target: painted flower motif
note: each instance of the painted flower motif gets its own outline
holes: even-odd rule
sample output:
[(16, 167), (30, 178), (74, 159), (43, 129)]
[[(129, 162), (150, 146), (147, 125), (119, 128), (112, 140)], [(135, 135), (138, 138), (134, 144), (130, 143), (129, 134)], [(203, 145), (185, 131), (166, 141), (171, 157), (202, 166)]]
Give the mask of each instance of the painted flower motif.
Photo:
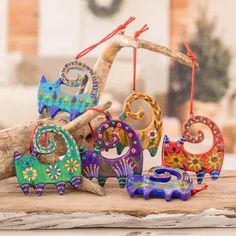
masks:
[(221, 156), (219, 152), (215, 151), (214, 151), (210, 154), (212, 155), (209, 155), (207, 159), (207, 163), (210, 169), (214, 169), (219, 170), (221, 166), (223, 160), (223, 156), (222, 155)]
[(26, 168), (23, 172), (22, 171), (24, 179), (28, 180), (29, 181), (35, 180), (37, 176), (37, 171), (31, 167)]
[(69, 96), (66, 96), (64, 100), (66, 102), (70, 101), (69, 100)]
[(65, 166), (68, 171), (72, 173), (78, 170), (80, 164), (75, 160), (72, 158), (70, 158), (70, 159), (66, 161)]
[(60, 171), (61, 171), (56, 165), (54, 166), (50, 165), (48, 169), (46, 171), (50, 178), (52, 179), (56, 179), (61, 175)]
[(50, 99), (50, 95), (48, 93), (45, 97), (46, 100), (49, 100)]
[(198, 172), (198, 171), (202, 169), (202, 167), (201, 158), (200, 158), (195, 155), (189, 155), (187, 159), (187, 164), (188, 166), (190, 171)]
[(154, 129), (150, 131), (149, 130), (148, 137), (150, 137), (150, 139), (155, 139), (158, 135), (158, 133), (156, 129)]
[(89, 99), (88, 97), (86, 100), (86, 104), (87, 102), (89, 104), (91, 101), (90, 97)]
[(184, 161), (185, 157), (183, 153), (172, 153), (174, 154), (169, 155), (171, 154), (165, 156), (165, 162), (164, 164), (168, 166), (182, 168), (184, 167)]

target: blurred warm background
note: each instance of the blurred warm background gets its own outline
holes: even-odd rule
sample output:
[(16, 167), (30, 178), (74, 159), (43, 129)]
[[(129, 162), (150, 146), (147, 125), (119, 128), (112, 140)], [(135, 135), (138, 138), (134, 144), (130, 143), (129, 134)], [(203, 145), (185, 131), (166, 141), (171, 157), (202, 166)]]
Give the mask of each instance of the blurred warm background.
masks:
[[(140, 37), (185, 53), (187, 53), (182, 43), (189, 41), (194, 52), (196, 53), (200, 68), (197, 74), (195, 99), (195, 113), (207, 116), (216, 121), (224, 132), (227, 153), (236, 152), (236, 144), (235, 140), (236, 132), (236, 71), (235, 48), (236, 29), (233, 24), (236, 19), (235, 10), (236, 4), (235, 0), (201, 0), (197, 1), (189, 0), (31, 0), (0, 0), (0, 107), (1, 111), (0, 120), (0, 128), (7, 128), (35, 118), (37, 113), (36, 91), (39, 78), (43, 74), (50, 80), (56, 80), (61, 67), (83, 49), (98, 41), (131, 16), (136, 16), (136, 21), (127, 27), (126, 34), (131, 35), (146, 23), (151, 28)], [(138, 90), (148, 93), (156, 99), (161, 107), (165, 116), (165, 132), (175, 140), (181, 134), (181, 123), (186, 119), (188, 112), (188, 102), (190, 90), (191, 69), (164, 56), (141, 49), (138, 53), (137, 73), (138, 77), (137, 86)], [(116, 113), (121, 112), (124, 100), (131, 93), (132, 63), (132, 52), (130, 48), (124, 48), (119, 54), (113, 66), (102, 100), (109, 100), (113, 101), (112, 111)], [(84, 57), (83, 61), (92, 66), (103, 49), (105, 45), (101, 45)], [(195, 150), (207, 149), (211, 142), (211, 137), (207, 135), (206, 142)], [(144, 121), (148, 122), (148, 114)], [(234, 157), (228, 154), (227, 157)]]

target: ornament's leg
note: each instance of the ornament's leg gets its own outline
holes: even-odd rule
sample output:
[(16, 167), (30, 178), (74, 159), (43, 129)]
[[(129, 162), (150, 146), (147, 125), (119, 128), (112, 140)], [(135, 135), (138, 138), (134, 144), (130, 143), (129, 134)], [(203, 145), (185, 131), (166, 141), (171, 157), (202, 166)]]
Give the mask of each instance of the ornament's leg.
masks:
[(172, 191), (167, 191), (166, 189), (165, 194), (165, 200), (167, 201), (171, 201), (172, 199)]
[(70, 121), (74, 120), (80, 113), (78, 110), (74, 109), (73, 108), (70, 112)]
[(212, 180), (217, 180), (220, 174), (221, 173), (217, 170), (212, 170), (210, 173), (210, 175)]
[(28, 195), (29, 191), (29, 189), (30, 185), (28, 184), (23, 184), (22, 186), (21, 184), (21, 189), (24, 194), (27, 195)]
[(71, 184), (73, 188), (78, 189), (79, 186), (81, 182), (81, 177), (79, 176), (74, 176), (76, 177), (72, 177), (70, 181), (70, 185)]
[(63, 195), (65, 191), (65, 183), (64, 182), (60, 182), (56, 184), (57, 190), (60, 195)]
[(126, 183), (126, 176), (122, 176), (118, 178), (119, 183), (119, 187), (122, 188), (124, 188)]
[(158, 150), (159, 149), (152, 147), (154, 148), (149, 148), (150, 155), (153, 157), (155, 156)]
[(144, 188), (143, 193), (143, 197), (146, 201), (147, 200), (151, 197), (151, 190), (150, 190), (146, 188)]
[(203, 170), (199, 170), (201, 171), (196, 172), (197, 180), (198, 184), (201, 184), (205, 175), (205, 171)]
[(190, 196), (186, 193), (180, 193), (180, 194), (179, 198), (184, 201), (186, 201), (189, 197)]
[(36, 193), (39, 197), (40, 196), (43, 194), (43, 190), (45, 185), (41, 183), (40, 183), (36, 185)]
[(43, 111), (46, 106), (42, 103), (39, 103), (38, 106), (38, 111), (41, 115)]
[(134, 188), (132, 188), (128, 190), (130, 197), (132, 197), (132, 198), (136, 195), (136, 191), (137, 189), (133, 187)]
[(99, 176), (98, 178), (98, 182), (101, 187), (104, 187), (105, 185), (105, 184), (107, 177), (103, 176)]
[(122, 143), (118, 143), (117, 148), (116, 146), (117, 150), (117, 154), (120, 155), (123, 151), (125, 147)]
[(50, 106), (49, 111), (50, 109), (50, 114), (51, 118), (54, 118), (56, 115), (60, 110), (59, 106), (55, 105), (51, 105), (53, 106)]

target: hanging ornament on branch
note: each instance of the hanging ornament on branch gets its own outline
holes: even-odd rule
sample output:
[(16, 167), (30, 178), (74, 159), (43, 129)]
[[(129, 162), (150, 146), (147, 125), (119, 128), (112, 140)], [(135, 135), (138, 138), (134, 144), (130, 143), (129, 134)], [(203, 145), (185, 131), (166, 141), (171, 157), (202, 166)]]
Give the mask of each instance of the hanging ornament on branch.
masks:
[[(43, 113), (44, 109), (48, 108), (50, 112), (50, 116), (54, 118), (58, 112), (62, 111), (70, 113), (70, 120), (74, 120), (78, 116), (84, 113), (85, 109), (88, 107), (93, 107), (97, 105), (99, 101), (100, 95), (100, 81), (97, 76), (94, 72), (92, 68), (78, 60), (87, 54), (99, 45), (105, 42), (111, 38), (115, 35), (121, 30), (125, 29), (135, 18), (131, 16), (125, 23), (119, 26), (113, 31), (97, 43), (87, 48), (78, 54), (75, 59), (65, 64), (61, 71), (60, 75), (58, 80), (54, 82), (48, 82), (44, 76), (42, 76), (38, 89), (38, 111), (41, 115)], [(68, 94), (62, 91), (61, 86), (63, 84), (67, 86), (74, 87), (78, 88), (78, 93), (74, 95)], [(84, 90), (89, 79), (91, 82), (91, 87), (88, 92)]]
[[(137, 49), (135, 46), (133, 49), (133, 81), (132, 94), (128, 96), (124, 103), (123, 113), (118, 118), (125, 121), (130, 118), (135, 119), (133, 120), (138, 120), (142, 119), (145, 114), (144, 108), (139, 107), (137, 112), (132, 112), (132, 104), (136, 101), (140, 101), (144, 102), (148, 104), (151, 111), (152, 119), (150, 123), (146, 128), (142, 129), (136, 131), (139, 136), (142, 143), (143, 149), (148, 149), (151, 155), (151, 156), (155, 156), (157, 152), (160, 141), (162, 134), (162, 119), (163, 121), (161, 110), (157, 102), (150, 96), (144, 93), (136, 91), (136, 69), (137, 53)], [(120, 146), (118, 144), (117, 150), (120, 155), (124, 148), (128, 145), (128, 141), (125, 137), (122, 132), (119, 132), (121, 140)], [(146, 24), (139, 31), (134, 32), (134, 40), (137, 41), (137, 38), (144, 32), (149, 29)]]
[[(188, 44), (186, 44), (188, 55), (192, 61), (192, 80), (190, 100), (189, 117), (185, 122), (183, 126), (183, 136), (176, 142), (170, 141), (169, 137), (165, 136), (163, 141), (162, 158), (163, 165), (167, 166), (176, 167), (182, 168), (189, 171), (195, 172), (197, 176), (197, 181), (200, 185), (206, 173), (210, 174), (212, 180), (216, 180), (219, 176), (221, 171), (222, 166), (224, 157), (224, 144), (223, 135), (219, 128), (213, 121), (206, 117), (194, 114), (193, 109), (194, 96), (195, 74), (195, 70), (196, 56), (191, 50)], [(196, 137), (191, 135), (190, 128), (195, 124), (202, 124), (208, 127), (212, 134), (213, 138), (213, 142), (211, 148), (206, 152), (198, 154), (191, 153), (187, 151), (184, 147), (184, 143), (187, 142), (194, 144), (201, 143), (204, 139), (204, 134), (200, 129), (197, 133)]]

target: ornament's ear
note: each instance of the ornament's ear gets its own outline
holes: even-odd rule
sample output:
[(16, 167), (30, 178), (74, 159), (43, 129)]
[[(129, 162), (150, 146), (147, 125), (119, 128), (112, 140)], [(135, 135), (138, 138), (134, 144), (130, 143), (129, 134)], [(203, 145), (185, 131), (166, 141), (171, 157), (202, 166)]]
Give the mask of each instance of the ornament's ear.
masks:
[(47, 81), (45, 76), (43, 75), (40, 80), (40, 84), (46, 83)]
[(14, 160), (20, 159), (22, 156), (19, 152), (16, 151), (14, 154)]
[(170, 140), (168, 136), (166, 135), (165, 134), (163, 141), (164, 144), (166, 144), (170, 142)]
[(178, 141), (178, 143), (183, 144), (184, 144), (185, 140), (186, 141), (183, 135)]
[(62, 84), (62, 80), (59, 78), (56, 82), (56, 86), (60, 86)]

